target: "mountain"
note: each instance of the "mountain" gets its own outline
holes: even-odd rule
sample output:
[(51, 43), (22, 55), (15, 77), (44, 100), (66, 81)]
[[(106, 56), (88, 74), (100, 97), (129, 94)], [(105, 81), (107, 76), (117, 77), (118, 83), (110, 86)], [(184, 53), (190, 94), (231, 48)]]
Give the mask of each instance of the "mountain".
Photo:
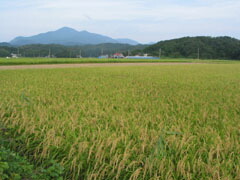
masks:
[[(85, 31), (78, 31), (74, 29), (68, 27), (64, 27), (62, 28), (57, 30), (44, 33), (43, 33), (29, 37), (17, 37), (11, 41), (10, 40), (10, 44), (18, 46), (32, 44), (57, 44), (69, 46), (76, 45), (96, 44), (109, 43), (119, 43), (119, 41), (109, 37), (98, 34), (92, 33)], [(136, 42), (132, 40), (128, 40), (128, 42), (132, 42), (130, 43)]]
[(156, 44), (156, 42), (155, 42), (150, 42), (146, 44), (151, 45)]
[(137, 45), (140, 44), (136, 41), (129, 39), (115, 39), (119, 42), (117, 43), (126, 44), (133, 45)]
[(80, 50), (83, 57), (96, 57), (102, 54), (112, 54), (118, 52), (123, 52), (126, 56), (130, 50), (131, 55), (144, 54), (148, 54), (152, 56), (159, 56), (159, 51), (161, 48), (161, 57), (178, 58), (198, 58), (198, 49), (200, 59), (219, 59), (240, 60), (240, 40), (234, 38), (228, 37), (207, 37), (202, 36), (198, 37), (187, 37), (176, 39), (169, 40), (165, 41), (161, 41), (153, 45), (134, 45), (122, 44), (112, 43), (98, 44), (84, 45), (72, 46), (68, 46), (53, 44), (40, 44), (28, 45), (16, 47), (7, 47), (5, 42), (5, 46), (0, 46), (0, 57), (4, 57), (8, 56), (12, 53), (17, 53), (19, 50), (19, 53), (26, 57), (39, 57), (37, 56), (46, 57), (49, 53), (49, 49), (51, 49), (51, 54), (57, 57), (75, 57), (80, 54)]
[(137, 51), (134, 53), (147, 53), (154, 56), (159, 56), (159, 51), (161, 48), (162, 56), (166, 57), (181, 58), (198, 58), (198, 48), (199, 50), (199, 57), (202, 59), (236, 59), (240, 60), (240, 40), (233, 38), (225, 36), (226, 37), (214, 37), (200, 36), (198, 37), (187, 37), (176, 39), (169, 40), (165, 41), (161, 41), (153, 45), (148, 46), (148, 47), (141, 51)]
[(0, 42), (0, 46), (2, 46), (11, 47), (12, 45), (6, 42)]

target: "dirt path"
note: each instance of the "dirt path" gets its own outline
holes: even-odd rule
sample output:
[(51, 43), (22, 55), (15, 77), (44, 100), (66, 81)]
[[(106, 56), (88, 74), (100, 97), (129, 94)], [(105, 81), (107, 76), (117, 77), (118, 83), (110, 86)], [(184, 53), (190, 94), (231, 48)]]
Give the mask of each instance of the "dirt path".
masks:
[(164, 65), (182, 65), (199, 64), (204, 64), (202, 63), (86, 63), (84, 64), (46, 64), (28, 65), (14, 65), (0, 66), (0, 70), (21, 69), (45, 69), (62, 68), (71, 68), (88, 67), (101, 67), (118, 66), (147, 66)]

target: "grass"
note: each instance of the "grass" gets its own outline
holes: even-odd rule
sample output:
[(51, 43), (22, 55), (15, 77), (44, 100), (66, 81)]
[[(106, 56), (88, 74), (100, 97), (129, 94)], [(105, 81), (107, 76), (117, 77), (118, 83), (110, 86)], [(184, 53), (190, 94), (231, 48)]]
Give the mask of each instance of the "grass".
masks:
[(239, 109), (240, 105), (240, 64), (191, 64), (193, 65), (169, 66), (123, 67), (106, 67), (71, 69), (8, 70), (0, 70), (0, 118), (4, 127), (8, 129), (8, 134), (12, 148), (34, 160), (39, 165), (44, 164), (45, 160), (52, 159), (64, 166), (66, 179), (240, 179), (240, 158), (239, 154), (240, 144), (240, 113)]
[(124, 63), (128, 62), (132, 63), (137, 62), (182, 62), (200, 62), (207, 63), (235, 63), (240, 61), (222, 60), (204, 60), (184, 59), (154, 59), (150, 60), (138, 59), (107, 59), (87, 58), (80, 58), (82, 59), (74, 58), (21, 58), (13, 59), (0, 58), (0, 66), (3, 65), (21, 65), (40, 64), (58, 64), (77, 63)]

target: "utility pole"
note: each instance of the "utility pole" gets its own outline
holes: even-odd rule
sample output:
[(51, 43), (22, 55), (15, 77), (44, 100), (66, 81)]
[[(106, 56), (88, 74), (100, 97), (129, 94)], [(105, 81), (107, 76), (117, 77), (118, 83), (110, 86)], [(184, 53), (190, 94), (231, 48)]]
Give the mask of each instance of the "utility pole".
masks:
[(130, 50), (128, 50), (128, 56), (130, 56)]
[(101, 56), (103, 56), (103, 47), (101, 50)]
[(159, 52), (159, 58), (160, 60), (161, 56), (162, 51), (160, 47)]
[(83, 57), (81, 55), (81, 48), (79, 51), (79, 58)]
[(197, 57), (198, 61), (200, 58), (200, 49), (198, 47), (198, 52)]
[(49, 47), (49, 55), (48, 55), (50, 59), (51, 57), (51, 49)]

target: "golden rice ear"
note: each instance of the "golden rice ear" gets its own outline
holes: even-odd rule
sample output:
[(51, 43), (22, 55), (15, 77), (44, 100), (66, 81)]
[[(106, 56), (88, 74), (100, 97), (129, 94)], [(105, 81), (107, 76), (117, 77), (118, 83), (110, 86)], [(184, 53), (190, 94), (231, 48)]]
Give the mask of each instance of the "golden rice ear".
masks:
[(0, 71), (0, 139), (1, 145), (6, 144), (43, 167), (49, 159), (53, 159), (60, 163), (65, 169), (65, 177), (69, 179), (217, 179), (240, 179), (239, 154), (240, 145), (239, 140), (240, 119), (239, 108), (240, 103), (239, 88), (240, 66), (236, 63), (234, 64), (164, 65), (160, 66), (126, 67), (96, 67), (76, 69), (26, 70), (8, 70)]

